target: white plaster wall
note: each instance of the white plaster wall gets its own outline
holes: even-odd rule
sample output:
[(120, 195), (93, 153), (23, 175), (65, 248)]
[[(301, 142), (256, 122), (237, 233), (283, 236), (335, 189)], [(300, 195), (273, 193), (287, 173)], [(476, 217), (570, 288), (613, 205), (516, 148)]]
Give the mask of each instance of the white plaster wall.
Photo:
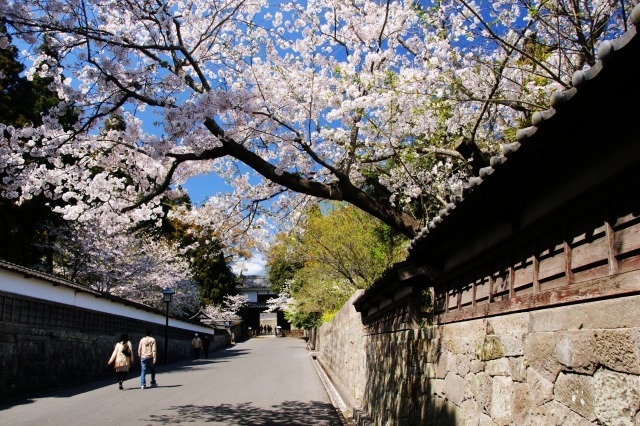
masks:
[[(25, 278), (24, 274), (0, 268), (0, 291), (49, 301), (71, 306), (137, 319), (165, 326), (166, 315), (159, 312), (154, 312), (152, 307), (149, 312), (126, 304), (124, 300), (120, 303), (90, 292), (84, 292), (78, 289), (60, 284), (55, 284), (36, 277)], [(207, 333), (211, 333), (211, 329), (177, 319), (169, 316), (169, 326)]]

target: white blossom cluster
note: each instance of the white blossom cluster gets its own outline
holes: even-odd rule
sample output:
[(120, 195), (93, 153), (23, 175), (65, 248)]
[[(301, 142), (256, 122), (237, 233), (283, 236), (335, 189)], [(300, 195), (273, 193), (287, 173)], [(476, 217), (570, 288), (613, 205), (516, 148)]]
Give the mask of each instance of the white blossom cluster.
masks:
[[(163, 310), (162, 290), (170, 286), (175, 292), (170, 308), (174, 315), (184, 315), (197, 309), (200, 302), (200, 295), (198, 287), (191, 278), (188, 263), (184, 256), (178, 256), (177, 247), (162, 240), (148, 239), (124, 229), (114, 232), (106, 232), (99, 228), (99, 221), (77, 223), (71, 235), (73, 242), (56, 248), (58, 274), (88, 284), (91, 288)], [(75, 248), (76, 252), (70, 252), (69, 247)]]
[(264, 312), (274, 312), (278, 310), (292, 314), (294, 314), (297, 308), (295, 298), (291, 296), (290, 284), (289, 283), (283, 285), (276, 298), (269, 298), (267, 301), (267, 308)]
[[(573, 71), (592, 65), (598, 44), (624, 32), (632, 3), (624, 2), (569, 0), (432, 1), (312, 0), (276, 3), (262, 0), (130, 2), (94, 0), (16, 0), (0, 2), (0, 14), (13, 40), (24, 46), (23, 59), (31, 66), (25, 75), (52, 78), (50, 87), (64, 102), (38, 125), (19, 129), (0, 124), (0, 191), (6, 196), (24, 200), (41, 193), (66, 202), (60, 210), (68, 220), (97, 223), (105, 230), (163, 217), (158, 201), (190, 177), (213, 172), (233, 188), (195, 209), (175, 213), (212, 228), (225, 246), (259, 247), (269, 235), (269, 224), (285, 225), (313, 198), (349, 201), (410, 236), (453, 196), (461, 193), (474, 164), (457, 148), (466, 141), (490, 156), (519, 127), (527, 124), (533, 111), (547, 108), (551, 93), (569, 87)], [(72, 105), (80, 115), (71, 129), (61, 125), (56, 116)], [(106, 131), (105, 121), (116, 115), (122, 118), (125, 127)], [(48, 56), (37, 47), (45, 41), (58, 58)]]
[(222, 304), (213, 304), (205, 306), (202, 311), (215, 321), (232, 321), (236, 319), (239, 310), (248, 303), (248, 296), (244, 295), (225, 295)]

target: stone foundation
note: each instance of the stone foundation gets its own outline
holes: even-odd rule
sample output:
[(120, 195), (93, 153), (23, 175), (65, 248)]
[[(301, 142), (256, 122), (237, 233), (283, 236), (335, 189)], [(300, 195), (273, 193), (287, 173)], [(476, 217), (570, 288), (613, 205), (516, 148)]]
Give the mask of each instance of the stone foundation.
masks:
[(640, 425), (640, 295), (473, 320), (425, 328), (367, 335), (350, 301), (333, 321), (319, 328), (316, 344), (319, 358), (346, 392), (355, 406), (360, 406), (375, 425), (419, 425), (430, 424), (491, 425), (580, 425), (585, 424)]

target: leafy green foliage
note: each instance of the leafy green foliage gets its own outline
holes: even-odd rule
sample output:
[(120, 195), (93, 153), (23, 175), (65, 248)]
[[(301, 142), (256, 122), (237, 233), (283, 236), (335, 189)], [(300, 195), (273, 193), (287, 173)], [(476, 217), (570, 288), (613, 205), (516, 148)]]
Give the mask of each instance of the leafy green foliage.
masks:
[(318, 312), (305, 312), (297, 311), (299, 312), (291, 313), (285, 312), (285, 319), (290, 323), (296, 327), (308, 330), (320, 326), (322, 323), (322, 315)]
[(367, 288), (384, 272), (389, 265), (403, 259), (407, 240), (397, 232), (373, 217), (352, 206), (338, 203), (331, 203), (309, 209), (306, 221), (297, 234), (279, 235), (267, 255), (269, 274), (276, 291), (287, 283), (290, 287), (291, 296), (296, 300), (291, 315), (305, 317), (310, 314), (314, 321), (324, 321), (335, 314), (356, 289)]
[(281, 233), (276, 235), (275, 239), (275, 243), (271, 245), (268, 255), (267, 267), (270, 285), (270, 291), (276, 293), (280, 293), (287, 283), (289, 283), (293, 280), (296, 271), (302, 269), (304, 263), (300, 260), (296, 259), (292, 248), (298, 247), (298, 241), (296, 236), (292, 234), (287, 234)]
[(232, 272), (224, 256), (222, 248), (219, 243), (213, 240), (208, 242), (200, 240), (199, 246), (189, 252), (190, 258), (190, 265), (194, 280), (200, 288), (203, 305), (219, 304), (224, 301), (225, 296), (236, 294), (237, 279)]

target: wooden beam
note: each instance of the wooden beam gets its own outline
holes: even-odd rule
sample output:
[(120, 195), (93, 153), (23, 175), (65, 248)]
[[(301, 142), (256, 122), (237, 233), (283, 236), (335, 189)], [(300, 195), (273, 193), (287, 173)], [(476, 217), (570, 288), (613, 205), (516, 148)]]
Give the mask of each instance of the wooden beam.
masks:
[(538, 244), (536, 239), (534, 239), (533, 244), (533, 293), (540, 293), (539, 270), (539, 258), (538, 254), (539, 250)]
[(476, 275), (474, 275), (474, 279), (472, 283), (472, 306), (476, 307), (476, 285), (477, 279), (478, 279)]
[(612, 227), (609, 218), (605, 222), (605, 230), (607, 242), (608, 250), (608, 255), (609, 275), (616, 275), (619, 271), (617, 257), (615, 242), (615, 233)]
[(566, 236), (563, 242), (564, 249), (565, 267), (565, 279), (566, 285), (570, 285), (573, 281), (573, 275), (571, 267), (571, 257), (572, 249), (570, 244)]
[(508, 276), (509, 284), (508, 282), (509, 290), (509, 299), (511, 299), (515, 297), (515, 291), (514, 287), (515, 277), (515, 271), (513, 265), (513, 260), (509, 265), (508, 269), (509, 273)]
[(640, 269), (613, 276), (603, 277), (567, 286), (552, 289), (539, 293), (532, 293), (527, 295), (463, 309), (459, 311), (449, 312), (435, 316), (436, 323), (441, 324), (495, 315), (501, 315), (518, 312), (564, 305), (580, 302), (585, 302), (615, 296), (622, 296), (640, 294)]

